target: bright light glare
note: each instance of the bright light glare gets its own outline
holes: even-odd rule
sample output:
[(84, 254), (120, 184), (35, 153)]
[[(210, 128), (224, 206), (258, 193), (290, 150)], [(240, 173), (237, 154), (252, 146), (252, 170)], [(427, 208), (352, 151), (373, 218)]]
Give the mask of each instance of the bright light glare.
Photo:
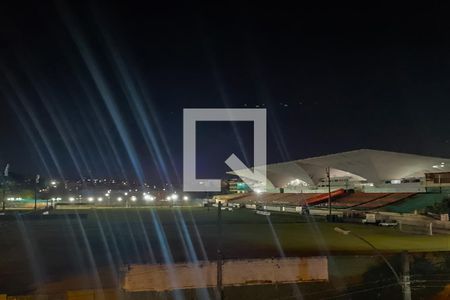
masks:
[(75, 201), (75, 198), (74, 197), (70, 197), (69, 200), (71, 202)]
[(170, 195), (169, 197), (168, 195), (166, 198), (167, 201), (170, 201), (171, 199)]
[(171, 195), (171, 199), (175, 201), (176, 200), (178, 199), (178, 195), (174, 193), (174, 194)]
[(137, 200), (136, 196), (132, 196), (131, 199), (131, 201), (135, 202)]
[(98, 197), (97, 199), (99, 202), (103, 201), (103, 198), (102, 197)]
[(153, 201), (154, 199), (154, 197), (150, 195), (146, 194), (144, 196), (144, 200), (149, 201)]
[(93, 197), (89, 197), (88, 200), (90, 202), (94, 201), (94, 198)]
[(121, 202), (123, 200), (122, 197), (119, 197), (118, 196), (117, 201)]
[(189, 199), (189, 197), (187, 196), (183, 196), (183, 200), (185, 201), (188, 201)]

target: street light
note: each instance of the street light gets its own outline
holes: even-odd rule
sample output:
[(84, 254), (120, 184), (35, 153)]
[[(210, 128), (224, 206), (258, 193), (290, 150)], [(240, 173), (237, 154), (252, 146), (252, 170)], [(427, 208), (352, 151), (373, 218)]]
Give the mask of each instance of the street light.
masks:
[(119, 197), (118, 196), (117, 201), (121, 202), (123, 200), (122, 197)]
[(131, 201), (135, 202), (137, 200), (136, 196), (131, 196)]
[(88, 201), (90, 202), (93, 202), (94, 200), (94, 198), (92, 197), (88, 197)]
[[(399, 275), (383, 254), (371, 243), (361, 236), (349, 230), (345, 230), (341, 228), (335, 226), (334, 230), (338, 233), (344, 235), (350, 235), (362, 241), (371, 247), (374, 251), (376, 255), (382, 258), (384, 262), (389, 268), (393, 274), (398, 284), (401, 286), (403, 294), (403, 299), (406, 300), (411, 300), (411, 295), (410, 284), (409, 279), (403, 280), (404, 281), (401, 280)], [(410, 275), (406, 276), (404, 273), (404, 277), (410, 277), (408, 276)]]
[(189, 199), (189, 197), (187, 196), (183, 196), (183, 200), (185, 201), (188, 201)]
[(38, 173), (35, 178), (34, 191), (34, 209), (36, 212), (37, 208), (37, 189), (39, 184), (40, 176)]
[(172, 207), (174, 206), (174, 202), (178, 200), (178, 195), (175, 193), (173, 193), (170, 197), (170, 198), (172, 201)]
[(102, 203), (103, 199), (102, 197), (98, 197), (97, 199), (100, 203), (101, 201)]
[(75, 198), (74, 197), (70, 197), (69, 200), (70, 202), (74, 202), (75, 200)]

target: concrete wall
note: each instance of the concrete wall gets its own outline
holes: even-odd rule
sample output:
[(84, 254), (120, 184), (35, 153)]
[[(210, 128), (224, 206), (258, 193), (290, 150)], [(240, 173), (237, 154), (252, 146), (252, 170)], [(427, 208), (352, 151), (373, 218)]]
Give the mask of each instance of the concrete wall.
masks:
[[(312, 281), (324, 281), (328, 280), (328, 262), (326, 257), (306, 257), (304, 258), (266, 259), (236, 260), (229, 260), (224, 262), (223, 267), (223, 286), (236, 286), (299, 282)], [(184, 263), (169, 265), (130, 265), (124, 275), (122, 288), (126, 291), (130, 292), (149, 291), (164, 291), (176, 289), (182, 289), (212, 287), (216, 287), (216, 282), (217, 266), (215, 262), (201, 262), (197, 264), (188, 264)]]

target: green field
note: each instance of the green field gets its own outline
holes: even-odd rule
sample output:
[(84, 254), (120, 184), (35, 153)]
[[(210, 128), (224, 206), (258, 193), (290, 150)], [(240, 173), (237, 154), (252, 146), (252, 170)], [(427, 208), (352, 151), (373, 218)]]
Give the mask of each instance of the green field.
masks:
[[(195, 208), (176, 208), (140, 209), (132, 208), (128, 209), (80, 210), (79, 214), (89, 214), (86, 219), (73, 219), (14, 221), (2, 221), (0, 235), (0, 288), (9, 292), (22, 290), (31, 291), (59, 280), (72, 280), (78, 284), (85, 279), (84, 286), (92, 284), (91, 277), (99, 277), (103, 286), (113, 286), (117, 284), (115, 274), (121, 265), (133, 263), (161, 263), (197, 260), (215, 260), (217, 236), (217, 209)], [(340, 235), (333, 230), (336, 225), (357, 233), (367, 239), (383, 252), (396, 252), (404, 250), (423, 252), (428, 251), (450, 251), (450, 238), (446, 235), (425, 236), (400, 233), (396, 228), (384, 228), (368, 225), (342, 224), (331, 224), (291, 214), (273, 214), (270, 218), (256, 214), (251, 210), (240, 209), (229, 212), (223, 210), (223, 246), (225, 259), (259, 257), (301, 256), (312, 255), (373, 254), (372, 249), (354, 237)], [(78, 211), (56, 211), (55, 214), (74, 213)], [(90, 274), (89, 280), (84, 274)]]

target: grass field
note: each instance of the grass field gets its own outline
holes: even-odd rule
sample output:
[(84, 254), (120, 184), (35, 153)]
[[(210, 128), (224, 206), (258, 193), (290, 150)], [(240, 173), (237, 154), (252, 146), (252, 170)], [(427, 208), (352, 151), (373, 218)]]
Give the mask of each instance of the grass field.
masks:
[[(214, 260), (217, 240), (217, 209), (195, 208), (180, 208), (134, 209), (80, 210), (79, 214), (88, 213), (88, 219), (72, 219), (17, 221), (5, 221), (0, 224), (0, 290), (16, 291), (19, 289), (31, 291), (49, 282), (54, 282), (67, 277), (76, 278), (78, 274), (91, 274), (89, 278), (85, 276), (81, 279), (72, 279), (89, 281), (98, 276), (104, 286), (117, 284), (115, 274), (121, 265), (132, 263), (162, 263), (195, 260)], [(226, 259), (236, 258), (347, 254), (364, 253), (374, 253), (369, 247), (354, 237), (338, 235), (333, 229), (336, 225), (355, 232), (367, 239), (382, 251), (386, 252), (411, 251), (450, 251), (450, 238), (445, 235), (426, 236), (405, 234), (394, 228), (382, 228), (370, 225), (332, 224), (308, 220), (298, 215), (288, 214), (273, 214), (270, 218), (256, 214), (249, 210), (241, 209), (230, 212), (223, 211), (223, 241), (224, 255)], [(77, 213), (71, 210), (54, 212), (58, 214)]]

